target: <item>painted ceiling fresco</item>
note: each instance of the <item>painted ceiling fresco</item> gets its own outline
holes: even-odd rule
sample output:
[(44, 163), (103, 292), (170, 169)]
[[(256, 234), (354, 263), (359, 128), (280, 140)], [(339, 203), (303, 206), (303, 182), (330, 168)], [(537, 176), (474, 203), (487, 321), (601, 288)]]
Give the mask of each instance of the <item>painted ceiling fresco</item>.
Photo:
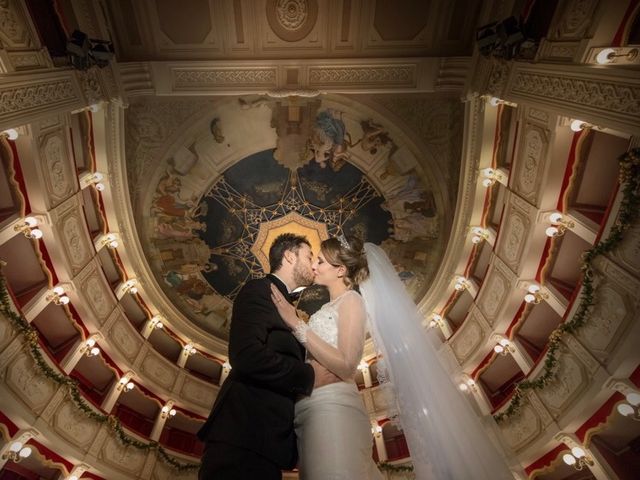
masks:
[[(316, 251), (321, 240), (343, 232), (380, 245), (388, 252), (406, 286), (417, 300), (430, 284), (443, 251), (443, 216), (437, 200), (441, 194), (427, 181), (413, 150), (385, 118), (368, 109), (321, 98), (287, 100), (260, 97), (235, 99), (184, 110), (174, 109), (176, 117), (185, 116), (174, 136), (162, 131), (162, 122), (148, 105), (130, 106), (130, 118), (141, 132), (156, 131), (157, 144), (163, 145), (162, 161), (146, 161), (141, 154), (143, 168), (131, 196), (139, 202), (140, 235), (148, 262), (164, 292), (194, 325), (222, 339), (227, 339), (232, 301), (246, 280), (263, 276), (268, 270), (268, 247), (277, 234), (291, 230), (307, 235)], [(322, 303), (325, 293), (316, 287), (304, 292), (300, 305), (310, 313)], [(158, 155), (158, 151), (147, 150), (149, 159)]]

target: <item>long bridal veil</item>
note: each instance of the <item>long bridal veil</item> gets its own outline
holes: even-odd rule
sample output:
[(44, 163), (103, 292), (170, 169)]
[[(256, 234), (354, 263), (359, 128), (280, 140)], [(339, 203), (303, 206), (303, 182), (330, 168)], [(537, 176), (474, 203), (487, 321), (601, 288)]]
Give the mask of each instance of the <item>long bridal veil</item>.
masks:
[(445, 371), (430, 340), (421, 326), (421, 318), (413, 301), (409, 296), (385, 252), (374, 244), (366, 243), (365, 250), (370, 272), (370, 278), (361, 284), (360, 288), (370, 318), (373, 340), (386, 365), (388, 375), (397, 399), (400, 420), (411, 454), (417, 480), (512, 480), (513, 476), (509, 470), (503, 458), (494, 447), (481, 423), (479, 418)]

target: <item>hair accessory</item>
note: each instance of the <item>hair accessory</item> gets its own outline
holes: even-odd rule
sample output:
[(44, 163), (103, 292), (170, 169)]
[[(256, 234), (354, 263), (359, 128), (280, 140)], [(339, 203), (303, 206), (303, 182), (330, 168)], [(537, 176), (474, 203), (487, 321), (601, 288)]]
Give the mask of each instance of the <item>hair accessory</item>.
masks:
[(336, 237), (340, 243), (342, 247), (346, 249), (350, 249), (351, 248), (346, 238), (343, 234), (341, 234)]

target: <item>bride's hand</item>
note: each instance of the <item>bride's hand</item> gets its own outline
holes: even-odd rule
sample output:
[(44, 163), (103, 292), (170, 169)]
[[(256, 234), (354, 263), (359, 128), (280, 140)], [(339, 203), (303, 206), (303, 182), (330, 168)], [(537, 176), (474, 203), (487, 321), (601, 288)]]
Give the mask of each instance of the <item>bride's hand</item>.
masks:
[(274, 284), (271, 284), (271, 295), (273, 302), (284, 322), (292, 329), (296, 328), (301, 320), (297, 315), (295, 307), (288, 302), (287, 300)]

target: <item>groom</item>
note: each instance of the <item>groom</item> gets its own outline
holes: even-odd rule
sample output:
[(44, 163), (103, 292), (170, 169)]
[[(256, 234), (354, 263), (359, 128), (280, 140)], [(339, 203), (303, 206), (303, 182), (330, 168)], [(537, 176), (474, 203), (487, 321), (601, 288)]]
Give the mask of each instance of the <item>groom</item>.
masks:
[(294, 404), (297, 395), (310, 395), (313, 388), (317, 364), (305, 364), (305, 352), (280, 317), (271, 299), (270, 285), (274, 283), (287, 299), (292, 289), (310, 284), (313, 279), (311, 246), (306, 238), (288, 232), (277, 237), (270, 248), (269, 258), (271, 273), (264, 278), (251, 280), (245, 284), (234, 301), (229, 342), (229, 357), (232, 369), (220, 390), (208, 419), (198, 433), (198, 437), (206, 444), (199, 473), (199, 480), (213, 480), (282, 479), (281, 470), (295, 467), (297, 460), (296, 439), (293, 426)]

